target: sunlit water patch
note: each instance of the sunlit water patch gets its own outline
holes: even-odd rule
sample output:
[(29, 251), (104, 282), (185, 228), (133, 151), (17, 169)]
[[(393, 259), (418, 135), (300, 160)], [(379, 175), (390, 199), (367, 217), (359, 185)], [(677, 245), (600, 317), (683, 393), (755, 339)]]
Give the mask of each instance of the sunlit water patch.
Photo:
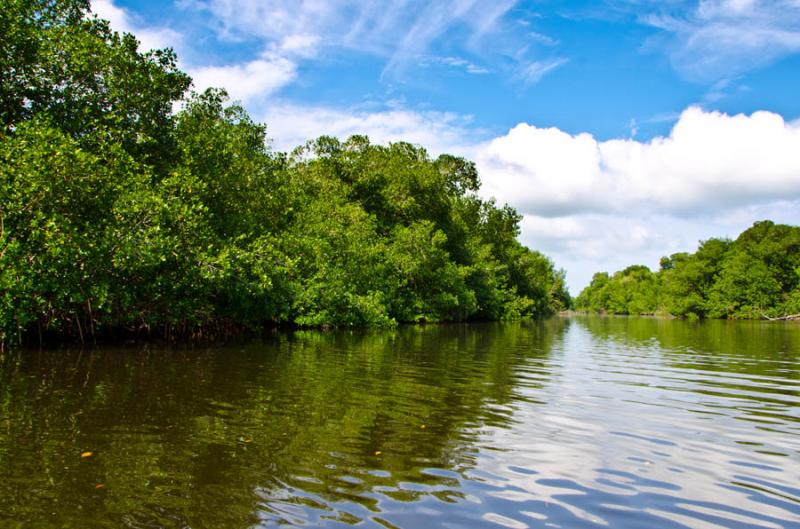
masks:
[(720, 322), (699, 323), (631, 318), (575, 318), (532, 323), (405, 327), (390, 332), (280, 333), (242, 346), (164, 350), (150, 347), (85, 351), (27, 351), (5, 357), (0, 368), (0, 528), (109, 527), (154, 528), (364, 527), (619, 528), (800, 528), (800, 325)]

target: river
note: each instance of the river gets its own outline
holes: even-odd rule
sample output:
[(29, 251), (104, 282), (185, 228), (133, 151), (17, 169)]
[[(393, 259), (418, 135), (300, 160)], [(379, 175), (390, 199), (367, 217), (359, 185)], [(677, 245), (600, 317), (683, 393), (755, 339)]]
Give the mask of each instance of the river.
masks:
[(573, 317), (539, 322), (403, 327), (394, 330), (276, 333), (240, 345), (161, 348), (151, 344), (9, 353), (0, 363), (0, 524), (1, 528), (116, 528), (235, 529), (255, 527), (423, 527), (678, 529), (800, 528), (800, 325), (793, 323), (658, 320), (645, 318)]

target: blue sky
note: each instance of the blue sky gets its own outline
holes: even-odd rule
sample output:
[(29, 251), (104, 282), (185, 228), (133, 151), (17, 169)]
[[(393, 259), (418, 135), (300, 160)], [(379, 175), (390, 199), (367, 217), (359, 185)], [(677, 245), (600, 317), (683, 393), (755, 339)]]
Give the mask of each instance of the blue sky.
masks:
[(267, 123), (276, 149), (285, 150), (321, 134), (367, 133), (377, 142), (404, 140), (425, 145), (434, 155), (448, 150), (477, 161), (486, 193), (517, 207), (524, 215), (522, 241), (552, 257), (566, 271), (573, 294), (586, 284), (594, 271), (612, 271), (636, 262), (655, 267), (661, 255), (694, 249), (699, 239), (734, 235), (762, 217), (800, 225), (800, 1), (710, 0), (700, 2), (615, 0), (586, 2), (501, 0), (176, 0), (172, 3), (141, 0), (94, 0), (93, 9), (118, 29), (135, 32), (144, 47), (173, 46), (184, 68), (195, 77), (197, 88), (222, 85), (258, 119)]

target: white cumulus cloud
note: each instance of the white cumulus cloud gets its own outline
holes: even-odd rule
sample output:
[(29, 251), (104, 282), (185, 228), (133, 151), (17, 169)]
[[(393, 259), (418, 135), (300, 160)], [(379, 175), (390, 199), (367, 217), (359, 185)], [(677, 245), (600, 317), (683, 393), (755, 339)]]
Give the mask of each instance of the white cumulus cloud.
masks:
[[(181, 60), (181, 67), (193, 77), (195, 90), (201, 91), (209, 87), (221, 87), (226, 89), (233, 100), (238, 100), (244, 103), (260, 101), (296, 79), (298, 60), (313, 57), (319, 40), (317, 36), (299, 32), (285, 35), (280, 39), (269, 44), (261, 54), (252, 60), (229, 64), (217, 65), (206, 64), (194, 66)], [(142, 49), (147, 50), (169, 47), (178, 48), (185, 47), (185, 42), (182, 34), (172, 29), (144, 24), (135, 14), (117, 5), (111, 0), (91, 0), (92, 11), (99, 17), (108, 21), (115, 31), (132, 33), (140, 40)]]
[(631, 139), (597, 140), (589, 134), (571, 135), (554, 128), (543, 129), (523, 123), (485, 145), (479, 152), (478, 164), (489, 192), (513, 204), (526, 213), (544, 216), (558, 216), (590, 212), (618, 213), (633, 210), (681, 214), (695, 214), (781, 199), (800, 198), (800, 123), (786, 122), (780, 115), (765, 111), (731, 116), (692, 107), (683, 112), (669, 135), (642, 142)]
[(521, 124), (474, 150), (484, 188), (481, 193), (511, 205), (525, 215), (521, 224), (523, 242), (546, 253), (568, 271), (568, 282), (574, 295), (589, 282), (594, 271), (615, 271), (631, 264), (643, 264), (657, 269), (659, 257), (680, 251), (695, 251), (698, 241), (714, 237), (734, 237), (757, 220), (769, 219), (792, 224), (800, 224), (800, 121), (787, 122), (779, 114), (763, 111), (747, 115), (728, 115), (692, 107), (682, 113), (669, 135), (646, 141), (623, 139), (600, 141), (588, 134), (570, 134), (558, 129)]
[(232, 99), (247, 103), (260, 98), (265, 98), (295, 79), (296, 75), (296, 65), (294, 61), (274, 53), (268, 52), (261, 57), (252, 61), (236, 64), (217, 66), (206, 66), (189, 69), (196, 90), (201, 91), (209, 87), (220, 87), (225, 88)]
[(113, 30), (120, 32), (125, 32), (134, 34), (140, 42), (143, 50), (159, 49), (169, 47), (176, 47), (181, 44), (182, 40), (181, 34), (169, 28), (148, 26), (144, 25), (134, 16), (124, 9), (117, 6), (110, 0), (91, 0), (91, 9), (99, 18), (108, 20)]
[(599, 141), (589, 134), (570, 134), (558, 129), (521, 124), (491, 141), (477, 141), (484, 132), (473, 130), (469, 117), (448, 113), (412, 110), (399, 105), (383, 109), (308, 106), (285, 103), (268, 105), (257, 117), (267, 123), (277, 149), (288, 150), (322, 134), (345, 138), (352, 134), (368, 134), (374, 143), (407, 141), (425, 146), (433, 156), (447, 151), (477, 160), (485, 197), (493, 196), (523, 213), (521, 240), (527, 245), (550, 256), (558, 266), (567, 269), (570, 289), (576, 295), (596, 271), (615, 271), (635, 263), (657, 268), (660, 257), (681, 251), (694, 251), (699, 241), (714, 237), (734, 237), (757, 220), (765, 219), (800, 224), (800, 122), (786, 122), (781, 116), (768, 112), (732, 116), (691, 107), (683, 112), (669, 135), (646, 141), (623, 139)]

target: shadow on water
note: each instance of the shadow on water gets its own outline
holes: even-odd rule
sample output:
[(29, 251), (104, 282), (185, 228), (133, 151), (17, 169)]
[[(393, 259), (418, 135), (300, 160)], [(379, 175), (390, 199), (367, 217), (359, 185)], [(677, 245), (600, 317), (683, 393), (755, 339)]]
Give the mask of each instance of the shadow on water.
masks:
[[(569, 326), (567, 319), (548, 322), (459, 326), (402, 327), (388, 332), (300, 332), (277, 334), (259, 342), (220, 348), (27, 351), (5, 358), (0, 371), (0, 526), (11, 528), (36, 527), (242, 528), (259, 525), (346, 524), (362, 521), (391, 526), (383, 516), (410, 503), (423, 504), (427, 498), (447, 505), (465, 501), (460, 478), (476, 466), (478, 440), (486, 430), (514, 428), (516, 407), (538, 405), (530, 392), (549, 383), (549, 354)], [(408, 523), (425, 522), (424, 508), (405, 516)]]

